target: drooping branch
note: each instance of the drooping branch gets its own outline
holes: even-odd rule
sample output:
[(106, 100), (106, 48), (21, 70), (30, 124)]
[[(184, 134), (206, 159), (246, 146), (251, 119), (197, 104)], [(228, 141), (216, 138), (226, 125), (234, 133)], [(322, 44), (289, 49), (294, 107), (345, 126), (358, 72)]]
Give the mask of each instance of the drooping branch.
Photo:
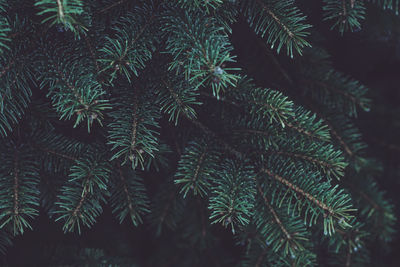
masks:
[(264, 203), (273, 216), (274, 220), (279, 226), (281, 230), (289, 241), (293, 238), (284, 226), (281, 221), (275, 210), (274, 210), (262, 189), (258, 182), (256, 180), (256, 186), (257, 184), (258, 191), (263, 198), (264, 202)]
[(261, 171), (267, 174), (271, 177), (290, 188), (291, 189), (309, 200), (330, 214), (334, 214), (334, 212), (332, 208), (328, 206), (324, 203), (316, 198), (312, 195), (300, 188), (283, 177), (273, 173), (269, 170), (265, 168), (262, 168)]

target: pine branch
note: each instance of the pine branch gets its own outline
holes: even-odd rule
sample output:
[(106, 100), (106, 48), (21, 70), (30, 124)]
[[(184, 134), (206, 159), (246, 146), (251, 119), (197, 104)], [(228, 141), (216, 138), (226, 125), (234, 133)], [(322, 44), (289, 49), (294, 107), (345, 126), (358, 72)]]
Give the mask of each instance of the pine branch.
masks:
[(0, 179), (3, 186), (0, 196), (0, 228), (11, 225), (13, 235), (22, 234), (26, 228), (32, 229), (29, 220), (37, 216), (38, 212), (37, 208), (39, 201), (38, 193), (39, 176), (37, 163), (34, 161), (33, 152), (28, 148), (11, 142), (7, 144), (1, 144), (2, 151), (8, 154), (1, 154), (3, 164), (0, 170)]
[(252, 246), (246, 256), (241, 262), (239, 266), (245, 267), (249, 267), (258, 266), (258, 267), (265, 266), (276, 266), (280, 267), (293, 266), (315, 266), (317, 263), (316, 259), (316, 255), (307, 251), (301, 251), (296, 253), (296, 256), (293, 255), (285, 257), (273, 252), (269, 246), (264, 244), (257, 245)]
[[(47, 88), (48, 92), (47, 96), (51, 97), (52, 102), (60, 116), (60, 118), (69, 120), (73, 117), (76, 117), (74, 127), (78, 125), (86, 119), (88, 132), (90, 131), (92, 125), (95, 120), (102, 125), (102, 120), (104, 116), (103, 111), (111, 108), (108, 102), (108, 100), (104, 99), (105, 92), (97, 81), (93, 73), (90, 72), (91, 64), (84, 59), (78, 60), (73, 58), (68, 61), (62, 59), (62, 55), (68, 51), (55, 51), (43, 45), (40, 51), (41, 56), (46, 58), (38, 68), (37, 76), (41, 81), (40, 88)], [(87, 66), (87, 68), (82, 71), (82, 66)]]
[(68, 1), (58, 0), (54, 1), (50, 0), (36, 0), (34, 5), (41, 10), (36, 14), (45, 16), (41, 23), (43, 24), (49, 22), (50, 27), (55, 25), (59, 23), (63, 24), (65, 28), (71, 30), (74, 34), (78, 35), (82, 33), (84, 34), (88, 30), (86, 25), (82, 22), (80, 17), (85, 15), (84, 8), (83, 4), (81, 0), (72, 0)]
[[(303, 176), (302, 171), (286, 171), (295, 182), (292, 182), (286, 178), (277, 174), (266, 168), (262, 168), (261, 171), (284, 186), (281, 190), (277, 187), (271, 189), (276, 203), (282, 203), (283, 201), (287, 203), (294, 201), (294, 207), (298, 206), (298, 211), (301, 215), (304, 209), (304, 220), (311, 225), (315, 224), (318, 218), (323, 215), (324, 234), (332, 235), (335, 231), (335, 226), (336, 222), (341, 228), (350, 227), (349, 220), (354, 216), (350, 213), (355, 210), (351, 206), (350, 201), (350, 197), (341, 190), (337, 191), (337, 186), (331, 187), (330, 182), (320, 182), (311, 174), (307, 174), (309, 179), (300, 178)], [(284, 166), (290, 170), (291, 166)]]
[(49, 173), (59, 173), (66, 174), (73, 163), (77, 161), (87, 150), (88, 146), (78, 141), (64, 136), (60, 134), (56, 133), (54, 129), (47, 129), (43, 127), (34, 125), (31, 130), (32, 134), (30, 137), (29, 145), (36, 151), (36, 157), (45, 171)]
[(278, 91), (267, 90), (259, 88), (255, 88), (252, 93), (254, 100), (250, 100), (248, 103), (251, 107), (250, 114), (260, 114), (261, 116), (269, 118), (270, 122), (274, 121), (280, 123), (282, 127), (289, 126), (295, 127), (287, 122), (290, 117), (294, 116), (293, 107), (293, 102), (289, 100)]
[[(22, 46), (13, 43), (10, 47), (11, 51), (6, 54), (0, 54), (0, 66), (1, 64), (0, 79), (2, 86), (0, 89), (0, 135), (4, 137), (13, 130), (13, 126), (17, 124), (24, 114), (30, 100), (32, 92), (29, 82), (32, 78), (32, 74), (30, 68), (31, 67), (28, 55), (24, 50)], [(26, 40), (22, 39), (24, 43)]]
[(156, 232), (157, 236), (160, 236), (164, 225), (173, 230), (177, 228), (178, 223), (183, 217), (184, 207), (186, 203), (186, 198), (182, 199), (176, 198), (179, 196), (177, 188), (170, 180), (161, 184), (152, 200), (150, 212), (149, 217), (152, 226), (156, 228)]
[(253, 117), (252, 120), (259, 121), (266, 119), (271, 122), (278, 122), (283, 128), (287, 127), (288, 129), (306, 136), (312, 140), (317, 139), (324, 141), (328, 141), (330, 138), (327, 127), (322, 120), (316, 120), (316, 115), (300, 107), (294, 106), (292, 101), (288, 100), (288, 98), (279, 92), (268, 89), (256, 88), (248, 78), (244, 77), (238, 83), (237, 89), (232, 90), (231, 94), (234, 98), (236, 102), (242, 103)]
[(325, 174), (329, 177), (332, 176), (338, 179), (344, 176), (344, 170), (348, 164), (342, 155), (341, 151), (335, 150), (332, 145), (322, 145), (313, 143), (309, 143), (301, 139), (297, 139), (299, 140), (283, 141), (279, 142), (277, 149), (272, 148), (266, 152), (276, 154), (284, 158), (290, 158), (293, 160), (297, 160), (303, 163), (302, 165), (310, 165)]
[[(319, 49), (315, 49), (305, 51), (305, 57), (301, 60), (299, 65), (302, 76), (299, 80), (306, 93), (307, 93), (316, 101), (322, 105), (329, 107), (333, 111), (346, 113), (350, 116), (357, 117), (357, 108), (360, 108), (365, 111), (370, 111), (371, 100), (366, 97), (368, 90), (369, 89), (356, 80), (351, 79), (340, 72), (336, 71), (329, 60), (326, 51)], [(306, 68), (303, 66), (309, 66)]]
[(353, 227), (346, 231), (342, 231), (338, 230), (335, 235), (326, 240), (328, 244), (328, 250), (331, 255), (328, 260), (328, 264), (335, 266), (362, 266), (367, 264), (368, 260), (367, 260), (369, 252), (366, 247), (365, 242), (368, 238), (368, 234), (365, 230), (365, 224), (358, 222), (353, 222)]
[(11, 236), (7, 231), (3, 230), (1, 230), (0, 233), (0, 254), (6, 254), (7, 247), (13, 246), (12, 245)]
[(332, 115), (326, 118), (326, 124), (337, 142), (343, 148), (345, 153), (352, 161), (356, 170), (358, 170), (365, 165), (365, 160), (362, 156), (367, 145), (361, 140), (361, 134), (359, 131), (349, 119), (343, 116), (339, 115)]
[(248, 151), (249, 155), (256, 154), (261, 154), (261, 155), (272, 148), (277, 148), (279, 143), (281, 139), (285, 139), (287, 135), (282, 128), (278, 127), (278, 129), (264, 120), (253, 120), (251, 117), (243, 116), (232, 120), (227, 123), (226, 135), (230, 134), (230, 139), (233, 141), (231, 142), (239, 145), (241, 151)]
[[(267, 197), (267, 194), (260, 184), (256, 181), (257, 188), (260, 198), (257, 205), (259, 206), (255, 208), (261, 212), (255, 213), (254, 221), (262, 236), (263, 243), (270, 247), (270, 250), (274, 252), (278, 255), (289, 258), (299, 254), (299, 253), (308, 251), (309, 246), (308, 242), (309, 236), (302, 222), (299, 217), (295, 216), (290, 217), (280, 208), (272, 205), (270, 201)], [(266, 211), (263, 206), (267, 208)], [(256, 261), (259, 262), (260, 258)], [(312, 254), (309, 251), (308, 254)], [(269, 261), (272, 262), (271, 258)]]
[(173, 60), (170, 65), (169, 70), (174, 70), (178, 73), (182, 73), (194, 88), (206, 86), (211, 86), (215, 96), (219, 96), (219, 91), (225, 89), (228, 85), (234, 86), (238, 77), (230, 72), (238, 69), (232, 68), (225, 68), (225, 65), (234, 61), (234, 57), (230, 53), (233, 49), (230, 44), (223, 27), (210, 27), (210, 25), (215, 25), (216, 21), (198, 11), (190, 13), (175, 8), (164, 15), (164, 19), (163, 24), (165, 25), (162, 29), (164, 33), (173, 33), (168, 36), (166, 47), (168, 53), (173, 56)]
[(7, 10), (8, 4), (6, 1), (2, 0), (1, 2), (0, 0), (0, 54), (10, 50), (9, 42), (13, 39), (9, 37), (11, 37), (9, 34), (11, 31), (10, 23), (9, 23), (7, 15)]
[(323, 0), (324, 4), (323, 9), (325, 12), (324, 16), (324, 20), (334, 20), (334, 24), (331, 26), (331, 30), (337, 27), (341, 34), (348, 30), (353, 31), (360, 29), (361, 25), (360, 21), (365, 19), (365, 9), (363, 1), (351, 1), (345, 0), (339, 1), (327, 0)]
[(185, 198), (190, 190), (193, 190), (194, 195), (198, 194), (203, 197), (208, 194), (211, 186), (210, 182), (212, 174), (217, 172), (218, 153), (212, 149), (212, 143), (207, 140), (194, 140), (187, 145), (178, 164), (177, 172), (175, 174), (175, 184), (182, 184), (181, 187), (180, 193), (183, 193), (183, 197)]
[(285, 46), (287, 54), (293, 58), (294, 52), (302, 54), (302, 49), (311, 45), (304, 39), (310, 34), (306, 30), (312, 26), (304, 23), (306, 18), (293, 3), (295, 1), (261, 0), (248, 0), (244, 1), (241, 1), (241, 10), (248, 22), (255, 32), (263, 37), (267, 36), (266, 42), (271, 45), (271, 49), (276, 45), (278, 54), (283, 46)]
[(262, 197), (264, 201), (264, 203), (267, 207), (270, 212), (273, 216), (273, 218), (275, 221), (275, 222), (279, 227), (284, 234), (284, 235), (289, 242), (291, 241), (292, 237), (283, 225), (277, 214), (271, 205), (269, 201), (262, 190), (259, 184), (257, 184), (258, 191)]
[(167, 90), (160, 91), (159, 96), (159, 101), (161, 106), (161, 110), (165, 113), (169, 114), (169, 121), (174, 121), (177, 126), (179, 117), (182, 113), (185, 117), (191, 119), (196, 119), (196, 110), (191, 106), (196, 105), (201, 105), (202, 103), (197, 100), (197, 96), (199, 95), (198, 90), (194, 89), (185, 82), (181, 82), (183, 77), (179, 77), (182, 79), (171, 78), (168, 80), (173, 81), (174, 86), (172, 86), (168, 83), (163, 80), (163, 84), (164, 84)]
[(252, 120), (246, 117), (227, 122), (228, 128), (226, 132), (231, 135), (232, 143), (240, 143), (239, 150), (246, 151), (249, 157), (258, 157), (262, 156), (267, 159), (270, 155), (277, 155), (283, 159), (290, 159), (299, 164), (303, 168), (313, 170), (317, 170), (329, 177), (334, 177), (338, 179), (344, 175), (344, 170), (348, 164), (346, 162), (340, 150), (335, 149), (332, 144), (326, 144), (316, 143), (302, 136), (297, 136), (281, 129), (277, 129), (269, 124), (262, 121)]
[(138, 71), (145, 67), (146, 62), (150, 60), (155, 49), (157, 34), (156, 29), (158, 12), (157, 7), (145, 4), (142, 8), (137, 8), (116, 22), (113, 30), (116, 32), (115, 37), (107, 37), (100, 51), (98, 62), (102, 67), (101, 71), (110, 76), (110, 82), (117, 78), (117, 74), (123, 74), (131, 83), (132, 73), (138, 77)]
[[(311, 49), (308, 39), (310, 26), (299, 8), (315, 12), (311, 6), (290, 0), (241, 0), (117, 1), (45, 0), (0, 2), (0, 136), (0, 253), (11, 242), (5, 233), (20, 234), (29, 228), (40, 207), (61, 224), (64, 232), (82, 232), (95, 224), (108, 200), (113, 214), (122, 224), (128, 216), (135, 227), (147, 219), (159, 238), (159, 249), (155, 246), (150, 265), (185, 266), (223, 266), (237, 263), (241, 266), (263, 266), (368, 265), (370, 244), (381, 247), (394, 238), (396, 217), (395, 208), (378, 188), (372, 176), (379, 177), (380, 163), (368, 157), (359, 131), (350, 118), (356, 117), (359, 110), (369, 111), (368, 88), (335, 69), (326, 51), (316, 47)], [(323, 18), (331, 19), (339, 31), (358, 30), (365, 15), (364, 2), (354, 0), (323, 0)], [(69, 255), (65, 249), (62, 253), (76, 264), (125, 264), (125, 261), (112, 261), (102, 250), (82, 248)], [(232, 231), (243, 257), (226, 257), (232, 249), (226, 250), (224, 233), (212, 225), (217, 223)], [(296, 54), (305, 55), (294, 59), (272, 56), (273, 49), (279, 53), (283, 49), (292, 57)], [(398, 1), (380, 1), (379, 6), (395, 8)], [(251, 34), (237, 35), (248, 29), (246, 21), (260, 38)], [(50, 259), (60, 252), (50, 249)], [(267, 55), (266, 61), (259, 57), (265, 50)], [(71, 122), (77, 129), (67, 132)], [(250, 45), (256, 38), (262, 45)], [(86, 123), (89, 133), (80, 125)], [(126, 263), (138, 262), (139, 258)]]
[(119, 86), (120, 95), (116, 99), (115, 110), (109, 114), (113, 121), (108, 124), (109, 129), (108, 134), (108, 144), (112, 145), (111, 151), (114, 151), (111, 160), (122, 158), (122, 165), (130, 161), (133, 170), (139, 165), (143, 170), (149, 161), (159, 149), (158, 140), (158, 134), (157, 130), (159, 127), (157, 120), (160, 116), (159, 107), (150, 102), (151, 91), (140, 90), (136, 84), (134, 91), (125, 84)]
[(394, 223), (396, 219), (395, 213), (393, 211), (394, 207), (393, 204), (384, 197), (385, 192), (379, 190), (376, 183), (370, 174), (361, 173), (356, 175), (350, 180), (344, 183), (349, 187), (354, 199), (364, 208), (359, 210), (361, 218), (369, 218), (366, 220), (369, 227), (372, 227), (370, 238), (374, 240), (386, 242), (390, 241), (394, 232)]
[(255, 191), (254, 179), (255, 175), (252, 169), (248, 166), (231, 162), (226, 162), (222, 167), (223, 171), (214, 182), (214, 184), (211, 189), (212, 193), (209, 200), (209, 208), (212, 212), (209, 218), (213, 221), (210, 223), (220, 223), (226, 227), (230, 225), (233, 234), (235, 234), (235, 228), (241, 227), (249, 224), (254, 211)]
[[(106, 202), (104, 197), (108, 195), (107, 188), (110, 170), (108, 164), (97, 157), (93, 157), (89, 152), (89, 157), (79, 160), (71, 167), (68, 181), (62, 188), (60, 194), (56, 203), (57, 207), (52, 213), (57, 215), (56, 221), (62, 220), (64, 223), (63, 228), (64, 232), (72, 232), (77, 228), (79, 235), (81, 232), (81, 227), (84, 226), (91, 227), (95, 222), (97, 216), (99, 216), (102, 211), (101, 202)], [(99, 153), (98, 151), (94, 151), (92, 153)]]
[(149, 203), (145, 188), (142, 180), (135, 172), (130, 169), (124, 171), (120, 166), (116, 166), (117, 170), (114, 175), (115, 176), (111, 181), (111, 193), (110, 202), (113, 209), (113, 213), (117, 215), (121, 224), (123, 222), (127, 215), (129, 215), (131, 219), (133, 224), (136, 226), (142, 222), (142, 215), (149, 212)]

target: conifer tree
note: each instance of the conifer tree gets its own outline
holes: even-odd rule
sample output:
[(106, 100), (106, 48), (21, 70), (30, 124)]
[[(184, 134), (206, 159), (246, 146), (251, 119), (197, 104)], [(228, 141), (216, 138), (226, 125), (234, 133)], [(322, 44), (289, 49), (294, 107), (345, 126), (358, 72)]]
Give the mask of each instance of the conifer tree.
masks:
[[(363, 84), (335, 68), (327, 51), (318, 44), (319, 35), (307, 18), (307, 3), (290, 0), (179, 0), (175, 1), (45, 0), (1, 0), (0, 5), (0, 159), (0, 252), (6, 254), (14, 238), (23, 238), (27, 231), (35, 231), (34, 223), (40, 213), (49, 217), (66, 233), (82, 234), (94, 226), (105, 209), (110, 208), (117, 221), (136, 227), (143, 225), (151, 232), (157, 246), (143, 265), (134, 257), (141, 257), (134, 253), (128, 257), (110, 255), (99, 249), (83, 248), (71, 256), (69, 263), (79, 265), (87, 261), (99, 266), (364, 266), (370, 261), (371, 245), (390, 243), (394, 235), (395, 208), (375, 181), (382, 177), (381, 163), (369, 153), (357, 124), (358, 115), (371, 110), (371, 93)], [(381, 8), (397, 14), (399, 1), (324, 0), (321, 7), (322, 19), (342, 35), (359, 30), (367, 14)], [(274, 74), (261, 81), (252, 61), (239, 57), (233, 39), (235, 22), (244, 24), (252, 39), (241, 41), (244, 50), (256, 41)], [(241, 256), (231, 258), (222, 236), (230, 235)], [(55, 249), (47, 264), (62, 265), (57, 260), (69, 247)]]

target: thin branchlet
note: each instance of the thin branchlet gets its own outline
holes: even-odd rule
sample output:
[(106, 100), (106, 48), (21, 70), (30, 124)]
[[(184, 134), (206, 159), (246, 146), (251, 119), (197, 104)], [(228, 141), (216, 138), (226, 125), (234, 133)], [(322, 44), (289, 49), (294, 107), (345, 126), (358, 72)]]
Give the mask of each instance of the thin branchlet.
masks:
[(19, 186), (20, 182), (19, 171), (19, 157), (18, 152), (19, 151), (15, 150), (14, 155), (14, 178), (14, 188), (13, 192), (14, 202), (14, 215), (17, 216), (19, 215)]
[(133, 119), (131, 130), (132, 134), (131, 133), (130, 149), (131, 154), (135, 149), (136, 148), (138, 124), (138, 101), (137, 96), (138, 95), (134, 94), (133, 105), (132, 115)]
[(69, 83), (67, 78), (59, 68), (54, 64), (53, 66), (61, 79), (65, 84), (72, 92), (78, 102), (83, 106), (84, 106), (84, 109), (87, 110), (89, 109), (89, 105), (86, 104), (83, 99), (81, 95), (79, 94), (78, 89), (71, 84)]
[(72, 161), (76, 161), (78, 158), (68, 155), (67, 154), (56, 151), (42, 146), (34, 144), (33, 147), (42, 151), (48, 154), (54, 155), (61, 158), (67, 159)]
[(58, 11), (58, 15), (61, 21), (65, 20), (64, 19), (64, 10), (63, 5), (61, 1), (62, 0), (57, 0)]
[(77, 218), (80, 212), (84, 202), (85, 201), (87, 196), (89, 192), (89, 177), (88, 177), (85, 183), (83, 188), (83, 192), (81, 196), (80, 200), (78, 204), (75, 208), (72, 213), (72, 217), (75, 218)]
[(134, 214), (134, 208), (132, 203), (133, 203), (131, 196), (130, 196), (125, 177), (120, 166), (118, 164), (118, 169), (119, 177), (121, 181), (123, 188), (123, 190), (125, 194), (128, 204), (128, 209), (129, 207), (130, 214)]
[(334, 128), (332, 124), (328, 123), (330, 122), (326, 120), (325, 122), (333, 136), (335, 137), (343, 148), (346, 153), (351, 157), (355, 154), (354, 153), (350, 148), (348, 145), (343, 139), (337, 132)]
[(199, 158), (192, 178), (191, 180), (193, 184), (194, 183), (197, 181), (200, 171), (200, 169), (203, 163), (207, 152), (207, 148), (205, 148), (201, 154)]

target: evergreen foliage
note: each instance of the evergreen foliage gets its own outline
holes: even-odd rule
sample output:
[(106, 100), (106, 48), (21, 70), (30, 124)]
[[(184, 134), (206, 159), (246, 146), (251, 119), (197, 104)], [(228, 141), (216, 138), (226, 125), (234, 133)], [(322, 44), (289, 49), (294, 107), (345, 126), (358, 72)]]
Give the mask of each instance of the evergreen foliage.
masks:
[[(100, 249), (80, 249), (69, 252), (71, 264), (92, 264), (96, 266), (276, 266), (365, 266), (370, 260), (371, 246), (378, 242), (386, 246), (395, 233), (395, 208), (375, 181), (384, 175), (379, 160), (372, 157), (357, 125), (358, 115), (373, 111), (371, 93), (365, 85), (335, 68), (327, 51), (318, 46), (318, 35), (309, 22), (306, 9), (295, 1), (261, 0), (204, 0), (150, 1), (68, 0), (2, 1), (0, 5), (0, 228), (0, 252), (6, 254), (13, 238), (33, 228), (35, 218), (43, 212), (64, 231), (82, 234), (96, 224), (103, 211), (109, 208), (119, 223), (136, 227), (144, 223), (153, 234), (145, 237), (157, 241), (152, 257), (141, 264), (142, 255), (133, 253), (137, 259), (113, 256)], [(342, 35), (359, 30), (366, 16), (378, 6), (398, 12), (398, 1), (373, 1), (377, 6), (354, 0), (324, 0), (321, 6), (322, 18)], [(264, 83), (246, 60), (235, 55), (238, 51), (232, 39), (234, 23), (243, 23), (253, 39), (243, 43), (258, 42), (274, 71)], [(240, 255), (235, 257), (223, 243), (224, 236), (234, 239)], [(58, 248), (48, 258), (48, 264), (63, 265), (57, 258), (63, 248)]]

